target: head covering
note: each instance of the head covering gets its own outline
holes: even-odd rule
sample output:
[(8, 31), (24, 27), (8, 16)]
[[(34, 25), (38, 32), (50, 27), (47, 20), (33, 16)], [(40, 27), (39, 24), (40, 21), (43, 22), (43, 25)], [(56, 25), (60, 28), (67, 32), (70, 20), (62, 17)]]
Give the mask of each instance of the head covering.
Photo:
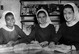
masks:
[(74, 16), (76, 20), (79, 20), (79, 14), (78, 7), (73, 3), (66, 3), (65, 5), (69, 4), (70, 5), (73, 7), (74, 11)]
[(78, 22), (79, 20), (79, 16), (78, 7), (73, 3), (66, 3), (65, 5), (69, 4), (70, 5), (73, 7), (74, 13), (74, 21), (71, 26), (72, 26)]
[(40, 11), (44, 11), (46, 13), (47, 17), (46, 22), (48, 23), (44, 26), (43, 27), (40, 23), (40, 27), (43, 28), (47, 27), (49, 24), (53, 24), (52, 23), (49, 16), (47, 11), (46, 10), (42, 8), (43, 9), (39, 9), (36, 14), (37, 19), (39, 17), (37, 16)]
[(13, 29), (9, 29), (6, 25), (5, 19), (5, 15), (10, 12), (14, 15), (14, 19), (15, 17), (15, 16), (13, 12), (11, 11), (4, 11), (2, 17), (3, 22), (0, 24), (4, 24), (2, 25), (4, 26), (0, 27), (8, 31), (13, 31), (14, 29), (16, 27), (13, 27)]

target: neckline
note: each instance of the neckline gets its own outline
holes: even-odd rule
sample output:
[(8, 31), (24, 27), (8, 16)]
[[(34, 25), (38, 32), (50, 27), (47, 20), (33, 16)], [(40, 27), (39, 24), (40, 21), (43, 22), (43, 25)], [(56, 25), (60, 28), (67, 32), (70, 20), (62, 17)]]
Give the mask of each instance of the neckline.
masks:
[(14, 30), (15, 29), (14, 25), (12, 29), (10, 29), (5, 25), (6, 26), (1, 27), (7, 31), (11, 31), (10, 32)]
[(66, 23), (67, 27), (71, 27), (75, 26), (78, 22), (79, 21), (75, 22), (74, 20), (74, 23), (70, 25), (68, 25), (67, 21)]
[(40, 24), (39, 26), (42, 28), (46, 28), (49, 24), (48, 22), (45, 26), (43, 26)]

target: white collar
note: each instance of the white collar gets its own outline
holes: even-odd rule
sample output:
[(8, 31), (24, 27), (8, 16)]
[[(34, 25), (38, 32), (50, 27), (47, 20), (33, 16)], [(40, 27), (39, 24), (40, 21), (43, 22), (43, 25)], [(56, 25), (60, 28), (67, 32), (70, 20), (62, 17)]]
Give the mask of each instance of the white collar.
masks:
[(7, 31), (13, 31), (15, 29), (14, 25), (12, 29), (10, 29), (6, 26), (1, 27)]
[(66, 21), (66, 25), (69, 27), (73, 26), (79, 21), (74, 21), (70, 24), (69, 25)]
[(44, 26), (40, 24), (41, 29), (42, 28), (46, 28), (49, 24), (50, 23), (46, 23), (46, 25), (44, 25)]

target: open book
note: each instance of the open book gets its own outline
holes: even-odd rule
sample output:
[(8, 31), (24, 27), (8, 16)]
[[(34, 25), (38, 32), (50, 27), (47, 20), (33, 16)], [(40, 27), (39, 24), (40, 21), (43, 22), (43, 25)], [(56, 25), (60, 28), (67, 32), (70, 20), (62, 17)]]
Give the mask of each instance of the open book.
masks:
[(34, 49), (42, 49), (42, 47), (38, 44), (28, 44), (22, 43), (14, 46), (14, 50), (23, 50)]
[(49, 46), (43, 48), (43, 50), (48, 51), (56, 51), (64, 53), (69, 53), (67, 52), (71, 51), (71, 47), (66, 45), (62, 45), (64, 44), (60, 45), (57, 45), (51, 48), (47, 47)]
[(10, 52), (13, 51), (13, 47), (9, 46), (11, 47), (7, 47), (6, 45), (0, 45), (0, 53), (6, 52)]

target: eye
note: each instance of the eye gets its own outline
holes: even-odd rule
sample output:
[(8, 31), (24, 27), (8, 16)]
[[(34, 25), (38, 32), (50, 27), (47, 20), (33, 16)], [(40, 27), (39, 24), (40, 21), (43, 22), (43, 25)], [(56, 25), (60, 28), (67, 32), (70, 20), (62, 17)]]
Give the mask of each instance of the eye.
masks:
[(72, 12), (69, 12), (67, 13), (72, 14)]
[(46, 18), (46, 16), (43, 16), (43, 18)]
[(39, 19), (42, 17), (37, 17)]
[(63, 14), (66, 15), (66, 13)]

